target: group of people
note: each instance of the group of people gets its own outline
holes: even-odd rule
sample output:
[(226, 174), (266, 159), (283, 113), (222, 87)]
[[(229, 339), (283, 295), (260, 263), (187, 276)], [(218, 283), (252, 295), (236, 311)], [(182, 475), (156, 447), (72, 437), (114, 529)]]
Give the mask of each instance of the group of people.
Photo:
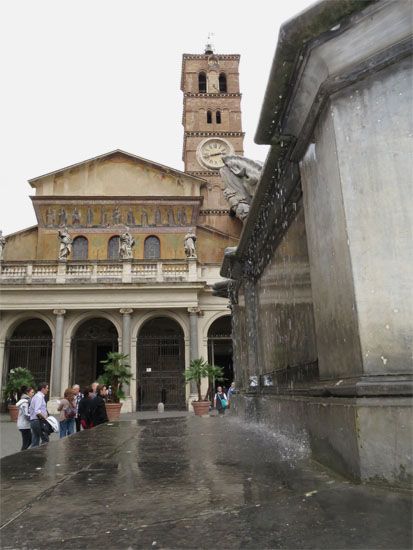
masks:
[[(82, 429), (89, 429), (108, 421), (105, 402), (108, 392), (107, 387), (95, 382), (80, 393), (80, 388), (77, 384), (65, 390), (64, 395), (58, 402), (60, 439)], [(36, 394), (33, 387), (23, 386), (20, 391), (20, 398), (16, 404), (19, 410), (17, 423), (17, 427), (21, 433), (22, 439), (22, 450), (32, 447), (36, 447), (49, 441), (48, 415), (46, 400), (50, 386), (46, 383), (41, 383)]]
[(217, 386), (217, 391), (214, 397), (214, 407), (218, 412), (219, 416), (225, 414), (225, 410), (230, 407), (232, 397), (236, 392), (235, 382), (232, 382), (226, 394), (221, 386)]

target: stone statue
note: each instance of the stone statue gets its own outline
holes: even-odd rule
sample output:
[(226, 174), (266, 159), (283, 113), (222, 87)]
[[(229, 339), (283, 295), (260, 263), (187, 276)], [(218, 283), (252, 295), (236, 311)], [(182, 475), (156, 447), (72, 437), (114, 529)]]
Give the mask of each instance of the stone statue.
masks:
[(59, 256), (59, 260), (66, 260), (70, 254), (72, 249), (72, 245), (73, 241), (68, 232), (66, 227), (58, 231), (58, 236), (60, 240)]
[(6, 238), (3, 235), (1, 230), (0, 232), (0, 262), (3, 258), (3, 253), (6, 242)]
[(196, 258), (196, 252), (195, 243), (197, 238), (195, 234), (192, 229), (185, 235), (184, 240), (184, 245), (185, 253), (188, 258)]
[(127, 231), (120, 236), (119, 246), (119, 250), (120, 258), (123, 259), (132, 259), (132, 247), (134, 246), (135, 242), (135, 241), (131, 235), (128, 231)]
[(229, 188), (225, 188), (223, 192), (224, 197), (230, 205), (230, 215), (235, 216), (243, 222), (248, 215), (250, 206), (246, 201), (245, 197)]
[(227, 155), (222, 157), (225, 166), (220, 169), (220, 173), (225, 185), (224, 196), (230, 205), (230, 212), (243, 221), (244, 221), (248, 214), (250, 205), (260, 178), (263, 164), (240, 156), (234, 155)]

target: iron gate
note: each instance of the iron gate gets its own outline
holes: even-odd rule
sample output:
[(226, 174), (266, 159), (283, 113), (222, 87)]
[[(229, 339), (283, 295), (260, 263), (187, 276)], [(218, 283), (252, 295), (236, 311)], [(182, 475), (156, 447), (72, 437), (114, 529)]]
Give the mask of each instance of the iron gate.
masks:
[(167, 409), (185, 409), (185, 383), (183, 374), (185, 369), (184, 340), (180, 335), (163, 336), (142, 336), (138, 338), (138, 406), (140, 410), (156, 408), (157, 404), (162, 401)]
[(5, 351), (7, 359), (8, 371), (17, 367), (27, 368), (32, 374), (36, 383), (46, 382), (50, 383), (51, 364), (52, 342), (52, 338), (45, 338), (30, 337), (26, 338), (10, 338), (5, 341)]

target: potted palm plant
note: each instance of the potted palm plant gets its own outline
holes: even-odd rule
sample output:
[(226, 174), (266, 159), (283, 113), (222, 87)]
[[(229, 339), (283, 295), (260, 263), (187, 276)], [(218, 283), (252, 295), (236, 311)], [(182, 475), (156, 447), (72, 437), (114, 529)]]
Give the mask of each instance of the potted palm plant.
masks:
[[(211, 365), (201, 357), (197, 359), (192, 360), (188, 369), (185, 370), (184, 374), (186, 382), (194, 381), (197, 387), (198, 399), (191, 402), (196, 416), (201, 416), (208, 414), (211, 403), (210, 398), (213, 392), (213, 386), (214, 380), (221, 379), (223, 373), (222, 368)], [(201, 388), (203, 378), (208, 378), (208, 388), (204, 397), (202, 397)]]
[(132, 374), (130, 371), (130, 366), (127, 361), (129, 356), (118, 352), (108, 352), (106, 360), (100, 361), (104, 366), (104, 372), (98, 380), (100, 384), (106, 385), (110, 390), (106, 407), (108, 418), (110, 421), (119, 419), (122, 404), (121, 400), (126, 396), (122, 388), (123, 384), (128, 384), (132, 378)]
[(18, 395), (22, 386), (34, 387), (35, 383), (33, 375), (27, 368), (18, 367), (14, 369), (11, 369), (8, 375), (6, 384), (3, 391), (4, 398), (8, 406), (10, 417), (12, 421), (17, 421), (18, 413), (18, 408), (15, 406), (18, 399)]

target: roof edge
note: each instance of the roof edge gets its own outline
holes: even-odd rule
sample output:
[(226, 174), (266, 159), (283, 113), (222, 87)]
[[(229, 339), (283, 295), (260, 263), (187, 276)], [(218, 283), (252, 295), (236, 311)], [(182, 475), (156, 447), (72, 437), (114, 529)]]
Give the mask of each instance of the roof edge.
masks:
[(33, 187), (35, 187), (34, 183), (46, 177), (60, 173), (80, 166), (89, 162), (96, 161), (115, 154), (122, 154), (135, 160), (146, 162), (158, 167), (162, 170), (168, 172), (176, 173), (180, 175), (206, 183), (206, 180), (191, 175), (185, 172), (179, 170), (133, 154), (120, 149), (116, 149), (105, 153), (82, 161), (44, 174), (28, 180), (28, 183)]

